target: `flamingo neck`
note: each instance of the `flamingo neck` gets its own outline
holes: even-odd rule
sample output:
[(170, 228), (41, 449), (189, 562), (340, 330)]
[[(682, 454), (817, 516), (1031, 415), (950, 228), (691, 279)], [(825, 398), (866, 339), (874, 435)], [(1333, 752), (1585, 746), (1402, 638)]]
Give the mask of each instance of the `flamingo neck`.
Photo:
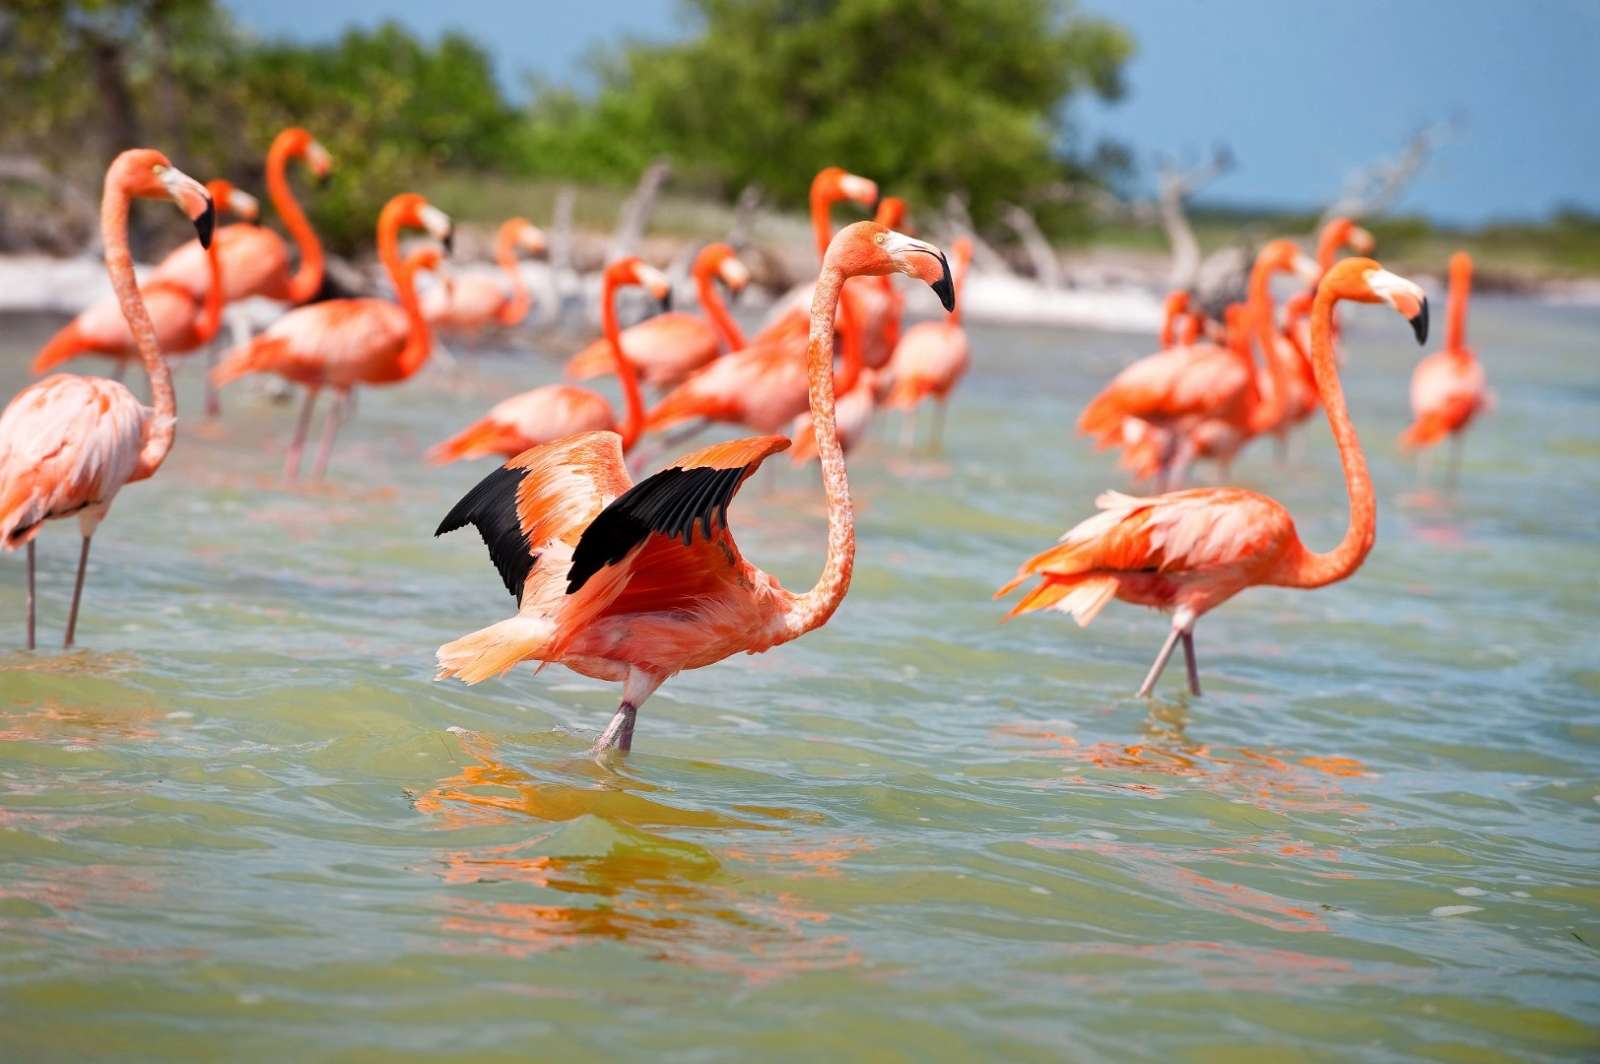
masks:
[[(154, 474), (164, 461), (174, 443), (176, 424), (176, 404), (170, 369), (160, 351), (151, 319), (140, 295), (127, 238), (129, 196), (108, 177), (102, 201), (101, 224), (107, 270), (121, 311), (135, 340), (141, 361), (149, 377), (154, 415), (145, 425), (145, 435), (136, 467), (129, 480), (141, 480)], [(213, 289), (218, 288), (217, 279), (213, 276)]]
[(409, 377), (418, 371), (430, 356), (432, 344), (430, 331), (415, 290), (414, 272), (402, 262), (399, 251), (399, 218), (386, 210), (380, 217), (377, 240), (379, 255), (394, 288), (399, 303), (407, 317), (409, 329), (405, 344), (398, 357), (398, 363), (403, 377)]
[(497, 315), (499, 323), (506, 326), (518, 325), (526, 316), (530, 306), (530, 299), (520, 270), (516, 252), (516, 241), (520, 226), (515, 221), (503, 224), (497, 234), (495, 254), (497, 263), (509, 278), (512, 296), (500, 309)]
[(843, 340), (843, 347), (840, 373), (833, 385), (839, 395), (847, 394), (854, 388), (863, 368), (865, 336), (861, 323), (861, 314), (853, 294), (846, 283), (836, 315), (838, 330)]
[(818, 250), (819, 261), (824, 259), (832, 236), (831, 207), (840, 197), (836, 194), (822, 188), (813, 187), (810, 196), (810, 207), (812, 222)]
[(1259, 375), (1255, 372), (1254, 359), (1250, 360), (1252, 377), (1257, 381), (1258, 400), (1251, 414), (1249, 428), (1252, 433), (1261, 433), (1276, 427), (1282, 420), (1285, 408), (1287, 381), (1282, 359), (1277, 348), (1277, 339), (1270, 288), (1272, 269), (1264, 264), (1259, 264), (1252, 270), (1249, 299), (1249, 315), (1270, 380), (1270, 393), (1264, 401), (1259, 399)]
[(625, 415), (620, 431), (623, 453), (630, 451), (640, 436), (644, 422), (645, 414), (635, 365), (624, 355), (620, 328), (616, 312), (616, 293), (619, 283), (608, 274), (604, 279), (602, 297), (602, 330), (612, 355), (614, 367), (621, 386), (625, 408)]
[(266, 181), (269, 197), (296, 245), (300, 256), (299, 267), (290, 279), (287, 293), (290, 302), (299, 304), (311, 299), (322, 285), (324, 270), (324, 253), (319, 241), (290, 187), (286, 171), (291, 152), (287, 142), (274, 142), (266, 163)]
[(727, 309), (714, 282), (711, 269), (701, 268), (695, 271), (694, 278), (700, 302), (727, 352), (745, 349), (746, 341), (742, 331)]
[(810, 316), (808, 351), (808, 372), (810, 411), (827, 504), (828, 540), (824, 568), (815, 586), (795, 598), (785, 615), (783, 638), (790, 640), (825, 624), (845, 597), (852, 576), (855, 548), (854, 521), (843, 451), (837, 434), (833, 374), (834, 320), (845, 276), (837, 269), (825, 263), (816, 286)]
[(220, 259), (220, 241), (214, 231), (210, 245), (206, 250), (209, 280), (209, 285), (204, 298), (201, 317), (195, 330), (199, 345), (207, 344), (216, 336), (220, 328), (224, 298), (223, 281)]
[(1376, 523), (1376, 501), (1366, 461), (1349, 414), (1333, 354), (1333, 308), (1339, 297), (1322, 285), (1314, 301), (1311, 326), (1311, 362), (1319, 395), (1339, 451), (1351, 511), (1350, 522), (1341, 541), (1331, 552), (1317, 553), (1308, 550), (1296, 540), (1294, 549), (1284, 555), (1276, 584), (1312, 589), (1345, 579), (1361, 565), (1374, 543)]
[(1445, 347), (1448, 351), (1466, 354), (1466, 321), (1471, 282), (1471, 265), (1457, 258), (1450, 263), (1448, 304)]

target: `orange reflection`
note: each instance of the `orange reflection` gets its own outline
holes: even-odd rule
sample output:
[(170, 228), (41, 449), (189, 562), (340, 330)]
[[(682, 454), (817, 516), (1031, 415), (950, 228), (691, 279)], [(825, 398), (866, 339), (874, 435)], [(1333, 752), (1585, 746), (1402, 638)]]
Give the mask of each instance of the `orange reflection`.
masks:
[[(492, 746), (479, 736), (463, 735), (460, 742), (471, 761), (416, 800), (415, 807), (447, 829), (535, 820), (549, 826), (591, 815), (608, 825), (591, 836), (556, 827), (523, 842), (442, 852), (439, 876), (448, 887), (441, 924), (459, 950), (520, 956), (580, 946), (591, 941), (630, 942), (664, 961), (762, 983), (800, 973), (859, 965), (863, 960), (843, 935), (818, 933), (830, 915), (809, 908), (788, 891), (759, 894), (702, 845), (650, 833), (647, 828), (771, 831), (770, 827), (709, 811), (679, 809), (640, 794), (648, 785), (615, 774), (585, 759), (545, 767), (552, 777), (538, 779), (495, 758)], [(867, 846), (861, 839), (831, 839), (809, 845), (728, 851), (728, 860), (784, 870), (797, 877), (839, 875), (838, 864)], [(804, 819), (792, 810), (777, 810), (777, 819)], [(573, 846), (594, 851), (575, 854), (548, 851)], [(558, 770), (579, 778), (554, 778)]]
[(121, 710), (109, 714), (93, 708), (71, 706), (52, 700), (23, 710), (0, 711), (0, 742), (45, 742), (76, 746), (94, 746), (108, 738), (123, 740), (148, 740), (158, 735), (150, 726), (161, 715), (156, 709)]

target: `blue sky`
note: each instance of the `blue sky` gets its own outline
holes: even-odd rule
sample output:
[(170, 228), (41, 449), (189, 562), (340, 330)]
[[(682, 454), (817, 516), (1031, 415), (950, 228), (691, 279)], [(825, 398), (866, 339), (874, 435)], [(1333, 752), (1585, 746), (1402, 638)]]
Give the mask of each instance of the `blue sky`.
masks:
[[(1320, 204), (1337, 193), (1349, 168), (1399, 149), (1413, 128), (1455, 115), (1464, 122), (1454, 141), (1442, 148), (1400, 206), (1444, 220), (1475, 223), (1498, 217), (1540, 217), (1561, 202), (1600, 210), (1600, 2), (1593, 0), (1099, 0), (1080, 0), (1081, 8), (1127, 25), (1140, 45), (1128, 72), (1129, 95), (1115, 106), (1079, 105), (1076, 116), (1088, 132), (1129, 142), (1147, 166), (1158, 152), (1199, 158), (1218, 140), (1231, 144), (1240, 168), (1208, 190), (1218, 200), (1297, 206)], [(389, 15), (428, 36), (450, 27), (465, 30), (490, 48), (508, 85), (517, 85), (522, 70), (561, 80), (579, 77), (589, 48), (625, 36), (665, 39), (685, 31), (674, 0), (455, 0), (447, 5), (434, 0), (224, 0), (241, 24), (262, 35), (318, 39)]]

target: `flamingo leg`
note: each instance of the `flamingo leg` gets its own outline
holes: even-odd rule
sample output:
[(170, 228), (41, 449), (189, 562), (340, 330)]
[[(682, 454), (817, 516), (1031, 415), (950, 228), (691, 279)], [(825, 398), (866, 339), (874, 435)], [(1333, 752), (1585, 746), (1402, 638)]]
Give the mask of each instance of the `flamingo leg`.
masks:
[(339, 391), (326, 417), (323, 434), (311, 476), (314, 481), (321, 481), (325, 474), (333, 445), (338, 429), (344, 420), (344, 413), (349, 400), (349, 391)]
[(287, 453), (284, 470), (284, 480), (292, 481), (298, 477), (301, 456), (318, 392), (318, 388), (308, 387), (295, 432)]
[(1458, 485), (1463, 457), (1464, 446), (1463, 433), (1455, 432), (1450, 435), (1450, 447), (1446, 478), (1446, 486), (1453, 491)]
[(36, 632), (35, 625), (36, 615), (35, 570), (36, 550), (34, 541), (30, 540), (27, 546), (26, 575), (26, 645), (29, 650), (36, 650)]
[(1174, 625), (1137, 693), (1138, 698), (1148, 697), (1165, 668), (1183, 632)]
[(92, 537), (85, 535), (82, 539), (81, 548), (73, 594), (63, 645), (64, 648), (71, 648), (74, 644), (76, 626), (85, 578), (86, 566)]
[(591, 748), (591, 753), (598, 756), (612, 749), (622, 752), (628, 752), (631, 748), (632, 737), (637, 713), (637, 707), (624, 699), (620, 704), (612, 719)]
[(902, 416), (900, 442), (901, 449), (908, 453), (914, 450), (915, 442), (918, 405), (912, 405), (904, 409)]
[(218, 418), (221, 413), (220, 400), (218, 390), (212, 381), (211, 372), (218, 360), (218, 343), (214, 341), (207, 347), (206, 356), (205, 395), (205, 414), (207, 418)]
[(1199, 681), (1197, 661), (1194, 645), (1194, 639), (1191, 631), (1183, 631), (1181, 638), (1185, 659), (1190, 692), (1194, 697), (1200, 697), (1202, 693)]
[(935, 402), (935, 409), (933, 421), (932, 439), (930, 445), (930, 454), (937, 455), (942, 452), (942, 440), (946, 411), (946, 401), (938, 398)]

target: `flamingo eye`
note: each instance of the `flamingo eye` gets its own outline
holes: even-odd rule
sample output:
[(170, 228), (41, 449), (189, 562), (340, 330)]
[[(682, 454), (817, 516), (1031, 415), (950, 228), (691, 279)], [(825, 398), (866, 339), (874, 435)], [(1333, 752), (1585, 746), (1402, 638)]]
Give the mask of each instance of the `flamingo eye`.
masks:
[(875, 234), (874, 240), (876, 244), (881, 246), (885, 244), (886, 240), (886, 236), (883, 232)]

